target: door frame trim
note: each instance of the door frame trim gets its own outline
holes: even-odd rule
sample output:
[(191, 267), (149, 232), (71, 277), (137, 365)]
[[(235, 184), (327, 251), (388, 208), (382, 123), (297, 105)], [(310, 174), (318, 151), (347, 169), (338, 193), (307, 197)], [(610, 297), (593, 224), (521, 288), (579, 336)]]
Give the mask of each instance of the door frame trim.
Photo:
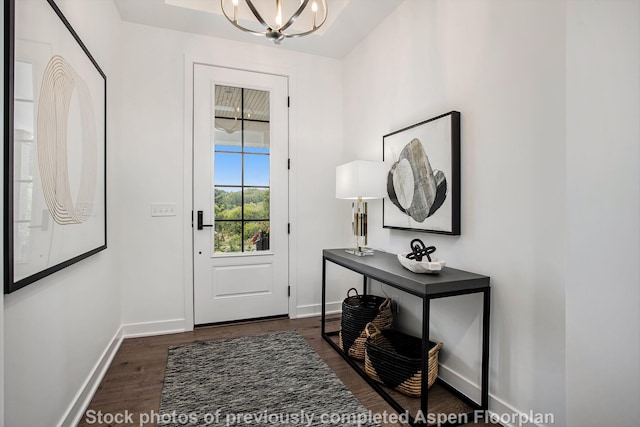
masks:
[[(276, 75), (287, 78), (288, 93), (290, 98), (295, 99), (295, 89), (297, 80), (295, 69), (277, 64), (259, 63), (237, 60), (232, 60), (224, 64), (219, 64), (212, 54), (192, 53), (186, 53), (184, 57), (183, 152), (183, 205), (184, 209), (183, 238), (183, 276), (184, 298), (184, 331), (190, 331), (194, 329), (194, 249), (192, 219), (193, 205), (193, 99), (194, 65), (198, 64), (222, 68)], [(296, 263), (296, 217), (295, 213), (296, 199), (295, 189), (296, 185), (295, 168), (290, 168), (288, 176), (288, 220), (292, 225), (288, 245), (288, 277), (290, 289), (290, 294), (288, 302), (289, 315), (291, 319), (297, 318), (297, 300), (296, 271), (294, 267)], [(295, 166), (295, 144), (290, 143), (297, 137), (297, 130), (295, 124), (295, 108), (288, 107), (288, 144), (289, 158)]]

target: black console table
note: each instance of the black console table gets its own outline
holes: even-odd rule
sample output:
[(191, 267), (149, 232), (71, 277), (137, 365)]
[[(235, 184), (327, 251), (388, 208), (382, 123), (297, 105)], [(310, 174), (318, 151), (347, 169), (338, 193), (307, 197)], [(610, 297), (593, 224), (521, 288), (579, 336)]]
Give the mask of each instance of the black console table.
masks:
[[(321, 330), (322, 336), (367, 382), (379, 394), (399, 413), (403, 413), (407, 410), (380, 385), (368, 376), (359, 363), (345, 354), (331, 337), (337, 335), (338, 331), (326, 332), (326, 265), (328, 261), (363, 275), (363, 293), (367, 294), (367, 280), (372, 279), (420, 298), (423, 300), (422, 348), (422, 373), (428, 372), (428, 345), (430, 314), (430, 303), (431, 299), (476, 293), (483, 293), (483, 320), (481, 370), (481, 400), (479, 404), (438, 378), (438, 383), (450, 391), (474, 410), (486, 411), (488, 407), (489, 322), (490, 318), (490, 277), (446, 267), (437, 275), (413, 273), (401, 266), (395, 254), (377, 251), (371, 256), (361, 257), (346, 253), (344, 249), (324, 249), (323, 254), (322, 287), (322, 321)], [(427, 374), (422, 374), (420, 409), (426, 419), (428, 412), (428, 383)], [(416, 424), (415, 419), (411, 417), (410, 424)]]

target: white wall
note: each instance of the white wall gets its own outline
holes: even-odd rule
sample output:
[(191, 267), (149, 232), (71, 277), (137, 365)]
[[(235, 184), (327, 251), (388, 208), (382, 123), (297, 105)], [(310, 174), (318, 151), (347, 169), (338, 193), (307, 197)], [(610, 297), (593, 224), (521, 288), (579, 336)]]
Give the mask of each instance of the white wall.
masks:
[[(120, 107), (123, 133), (115, 148), (118, 167), (117, 187), (121, 208), (116, 223), (123, 239), (120, 257), (123, 286), (123, 323), (137, 325), (153, 322), (177, 321), (185, 317), (184, 299), (185, 251), (192, 250), (182, 242), (189, 229), (191, 206), (185, 203), (185, 187), (191, 186), (184, 167), (185, 139), (184, 107), (185, 58), (218, 65), (260, 71), (277, 71), (290, 77), (290, 146), (292, 161), (292, 185), (290, 190), (292, 234), (291, 264), (294, 269), (291, 279), (297, 307), (318, 312), (321, 274), (320, 250), (339, 239), (340, 234), (331, 227), (338, 221), (332, 176), (339, 161), (342, 139), (341, 70), (339, 61), (275, 48), (258, 46), (149, 27), (137, 24), (124, 23), (122, 103)], [(151, 202), (176, 202), (178, 213), (176, 217), (150, 218)]]
[[(621, 0), (612, 2), (571, 0), (567, 2), (434, 1), (408, 0), (344, 60), (345, 132), (345, 158), (381, 159), (381, 135), (455, 108), (462, 112), (462, 236), (452, 237), (382, 230), (379, 205), (370, 211), (372, 245), (394, 252), (405, 250), (410, 239), (419, 236), (438, 247), (438, 253), (450, 265), (490, 275), (493, 289), (490, 408), (554, 413), (556, 426), (634, 425), (640, 415), (637, 403), (640, 399), (640, 307), (639, 272), (640, 114), (640, 6), (637, 1)], [(478, 384), (478, 354), (472, 351), (479, 343), (479, 297), (435, 302), (431, 335), (446, 342), (442, 354), (445, 374), (450, 370)], [(400, 313), (404, 328), (418, 330), (419, 307), (394, 292), (408, 309)]]
[(567, 238), (566, 325), (567, 425), (581, 427), (638, 425), (640, 414), (640, 225), (640, 4), (636, 1), (618, 0), (603, 2), (595, 0), (568, 0), (567, 5), (566, 49), (567, 53)]
[[(345, 158), (382, 159), (382, 135), (455, 109), (462, 113), (462, 236), (456, 237), (382, 229), (380, 202), (370, 210), (370, 244), (396, 253), (407, 250), (411, 239), (417, 237), (437, 247), (437, 255), (451, 266), (491, 276), (492, 294), (490, 377), (490, 410), (515, 410), (556, 413), (556, 425), (564, 425), (564, 367), (565, 149), (565, 49), (564, 45), (565, 13), (564, 2), (470, 0), (442, 1), (407, 0), (344, 60)], [(446, 371), (479, 385), (479, 363), (481, 298), (477, 295), (433, 301), (431, 336), (443, 340), (442, 361)], [(399, 314), (404, 327), (419, 333), (421, 308), (412, 299), (390, 291), (406, 308)]]
[[(65, 417), (103, 353), (120, 327), (120, 291), (115, 256), (117, 249), (112, 244), (113, 228), (109, 228), (107, 250), (4, 297), (4, 314), (3, 318), (5, 371), (4, 380), (4, 418), (7, 426), (50, 426), (66, 421)], [(112, 144), (117, 134), (117, 125), (113, 119), (118, 103), (116, 94), (118, 67), (119, 28), (120, 20), (112, 0), (89, 1), (64, 0), (57, 3), (108, 77), (108, 146)], [(108, 158), (108, 172), (110, 177), (117, 173), (110, 152)], [(110, 203), (114, 194), (109, 187), (108, 197)]]

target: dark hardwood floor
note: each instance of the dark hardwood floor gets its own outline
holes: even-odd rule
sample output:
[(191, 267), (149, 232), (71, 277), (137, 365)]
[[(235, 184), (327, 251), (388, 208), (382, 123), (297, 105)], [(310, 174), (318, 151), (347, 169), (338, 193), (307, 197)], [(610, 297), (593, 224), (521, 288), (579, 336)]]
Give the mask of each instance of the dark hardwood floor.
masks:
[[(198, 328), (191, 332), (140, 338), (133, 338), (124, 340), (105, 376), (78, 426), (155, 426), (155, 420), (139, 423), (158, 413), (169, 347), (194, 342), (255, 335), (284, 330), (297, 330), (309, 343), (362, 403), (366, 407), (374, 413), (396, 413), (320, 336), (320, 318), (297, 319), (295, 320), (283, 319)], [(437, 384), (429, 391), (430, 412), (446, 403), (438, 397), (443, 393)], [(466, 425), (483, 426), (496, 425), (487, 423), (464, 424)]]

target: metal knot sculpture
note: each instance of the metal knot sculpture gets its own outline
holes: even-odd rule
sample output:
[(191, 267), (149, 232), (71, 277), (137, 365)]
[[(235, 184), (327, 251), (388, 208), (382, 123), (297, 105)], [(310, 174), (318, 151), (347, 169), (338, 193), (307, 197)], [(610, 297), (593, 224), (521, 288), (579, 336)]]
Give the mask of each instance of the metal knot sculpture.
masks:
[(427, 246), (419, 239), (413, 239), (410, 244), (411, 249), (411, 253), (406, 256), (406, 258), (415, 260), (420, 262), (425, 256), (430, 263), (432, 260), (430, 255), (436, 251), (435, 246)]

